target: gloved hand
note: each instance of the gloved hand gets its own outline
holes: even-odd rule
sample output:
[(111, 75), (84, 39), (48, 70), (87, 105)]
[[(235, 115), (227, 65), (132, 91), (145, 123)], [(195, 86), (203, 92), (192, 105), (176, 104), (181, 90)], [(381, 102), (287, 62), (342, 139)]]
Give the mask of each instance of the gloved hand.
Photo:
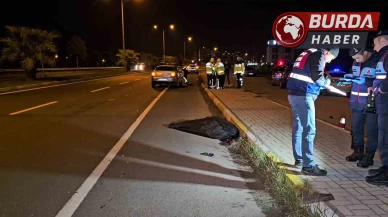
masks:
[(325, 82), (325, 87), (332, 85), (331, 84), (331, 79), (328, 77), (326, 77)]
[(353, 79), (354, 77), (354, 75), (349, 73), (350, 74), (345, 74), (344, 77), (346, 79)]
[(353, 82), (359, 84), (364, 84), (365, 82), (365, 77), (359, 77), (361, 78), (354, 79)]

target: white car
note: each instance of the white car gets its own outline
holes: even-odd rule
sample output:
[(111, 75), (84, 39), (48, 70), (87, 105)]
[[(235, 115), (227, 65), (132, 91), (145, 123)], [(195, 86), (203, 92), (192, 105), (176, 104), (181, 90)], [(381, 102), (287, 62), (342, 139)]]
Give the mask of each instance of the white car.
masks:
[(135, 70), (142, 70), (140, 71), (144, 70), (145, 66), (145, 64), (144, 63), (140, 63), (135, 65)]

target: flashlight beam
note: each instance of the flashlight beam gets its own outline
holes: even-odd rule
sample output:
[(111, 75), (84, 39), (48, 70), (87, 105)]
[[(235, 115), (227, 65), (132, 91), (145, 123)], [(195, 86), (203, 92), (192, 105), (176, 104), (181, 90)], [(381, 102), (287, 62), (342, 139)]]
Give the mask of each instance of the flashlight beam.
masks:
[(331, 92), (344, 96), (347, 96), (346, 92), (340, 90), (332, 86), (327, 86), (326, 88)]

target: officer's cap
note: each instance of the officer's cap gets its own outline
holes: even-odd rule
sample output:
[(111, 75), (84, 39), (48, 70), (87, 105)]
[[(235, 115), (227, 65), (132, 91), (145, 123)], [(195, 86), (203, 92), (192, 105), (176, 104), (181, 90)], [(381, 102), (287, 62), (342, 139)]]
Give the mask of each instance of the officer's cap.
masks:
[(363, 52), (365, 50), (361, 48), (353, 48), (349, 50), (349, 56), (354, 56)]
[(378, 37), (383, 36), (385, 35), (388, 36), (388, 30), (381, 30), (374, 36), (373, 40), (374, 39)]

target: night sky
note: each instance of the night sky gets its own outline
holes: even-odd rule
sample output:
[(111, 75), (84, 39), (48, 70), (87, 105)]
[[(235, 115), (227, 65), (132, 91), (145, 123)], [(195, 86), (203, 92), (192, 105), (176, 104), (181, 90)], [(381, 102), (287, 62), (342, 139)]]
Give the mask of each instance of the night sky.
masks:
[[(383, 1), (369, 5), (363, 4), (352, 5), (344, 3), (340, 4), (330, 4), (328, 0), (321, 4), (308, 1), (269, 1), (265, 0), (259, 1), (206, 0), (195, 1), (173, 0), (129, 0), (124, 7), (125, 19), (126, 47), (139, 52), (148, 52), (159, 56), (162, 52), (162, 34), (161, 27), (166, 27), (166, 49), (167, 55), (177, 55), (183, 53), (183, 41), (189, 36), (193, 36), (193, 42), (187, 44), (187, 52), (192, 52), (195, 47), (217, 47), (221, 50), (247, 52), (252, 54), (255, 49), (257, 55), (265, 54), (266, 41), (272, 38), (272, 23), (280, 13), (293, 11), (382, 11), (379, 28), (388, 28), (388, 22), (383, 22), (388, 19), (388, 1)], [(60, 32), (63, 36), (60, 43), (60, 54), (66, 52), (65, 47), (66, 43), (72, 35), (78, 35), (84, 39), (90, 52), (95, 50), (101, 52), (108, 51), (115, 52), (122, 47), (121, 30), (121, 21), (120, 0), (62, 0), (42, 1), (20, 0), (18, 1), (7, 1), (6, 6), (1, 6), (0, 13), (0, 26), (13, 25), (37, 27), (49, 30), (54, 29)], [(349, 60), (346, 50), (341, 50), (340, 58), (332, 64), (348, 65)], [(168, 28), (169, 24), (175, 24), (175, 30), (169, 32)], [(153, 24), (158, 24), (160, 28), (156, 32), (153, 28)], [(0, 28), (0, 35), (4, 35), (4, 28)]]

